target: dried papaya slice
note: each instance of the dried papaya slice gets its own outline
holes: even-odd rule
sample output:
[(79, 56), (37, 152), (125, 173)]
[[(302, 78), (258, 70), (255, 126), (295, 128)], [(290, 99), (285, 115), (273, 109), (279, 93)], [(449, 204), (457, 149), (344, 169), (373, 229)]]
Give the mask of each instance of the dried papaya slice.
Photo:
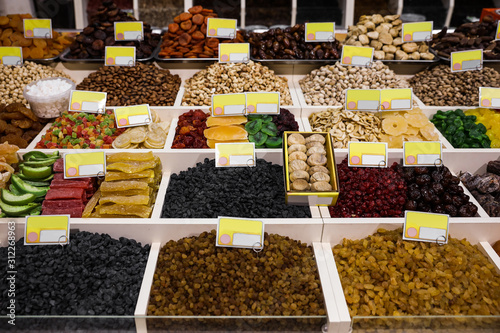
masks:
[(207, 139), (210, 139), (222, 141), (243, 140), (248, 138), (248, 134), (246, 130), (241, 126), (233, 125), (228, 126), (220, 126), (209, 128), (204, 130), (204, 134)]
[(84, 218), (86, 218), (90, 217), (92, 212), (99, 201), (99, 200), (101, 196), (101, 191), (98, 189), (91, 198), (86, 205), (82, 214), (83, 219)]
[(150, 200), (150, 197), (145, 195), (135, 195), (131, 196), (110, 196), (102, 197), (99, 202), (99, 204), (114, 203), (114, 204), (127, 205), (148, 205)]
[(109, 163), (124, 161), (154, 161), (155, 157), (151, 151), (144, 153), (134, 153), (130, 152), (118, 153), (110, 154), (106, 156), (106, 162)]
[(143, 171), (132, 174), (129, 174), (121, 172), (111, 172), (113, 171), (106, 172), (105, 177), (105, 181), (127, 180), (133, 179), (148, 178), (154, 178), (155, 176), (154, 171), (149, 169)]
[(135, 206), (121, 205), (115, 204), (113, 205), (105, 205), (107, 206), (100, 205), (96, 207), (96, 211), (101, 215), (117, 214), (122, 215), (134, 215), (143, 218), (149, 218), (152, 211), (152, 207), (145, 206), (141, 206), (133, 205)]
[[(147, 183), (137, 181), (123, 180), (124, 181), (109, 182), (105, 181), (101, 184), (100, 189), (102, 193), (103, 197), (108, 192), (116, 192), (132, 190), (145, 190), (149, 187)], [(123, 195), (123, 193), (120, 194)]]
[(107, 165), (107, 171), (113, 170), (120, 171), (127, 173), (134, 173), (154, 168), (157, 164), (153, 161), (128, 161), (124, 162), (118, 162), (112, 163)]
[(207, 127), (222, 126), (235, 125), (242, 124), (247, 122), (247, 118), (244, 116), (233, 116), (215, 117), (211, 116), (207, 118), (206, 123)]
[[(152, 188), (148, 186), (148, 188), (144, 190), (129, 190), (125, 193), (128, 195), (145, 195), (149, 196), (153, 193), (153, 189)], [(122, 195), (124, 194), (123, 191), (112, 191), (104, 193), (106, 196), (117, 195)]]

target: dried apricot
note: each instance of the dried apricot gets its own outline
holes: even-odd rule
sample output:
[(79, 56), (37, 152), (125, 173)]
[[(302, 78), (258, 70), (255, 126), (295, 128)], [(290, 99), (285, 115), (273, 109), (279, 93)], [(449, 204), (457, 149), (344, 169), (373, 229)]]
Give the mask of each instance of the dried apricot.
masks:
[(168, 26), (168, 31), (172, 33), (176, 33), (179, 29), (179, 25), (176, 23), (170, 23)]
[(204, 19), (203, 15), (199, 14), (197, 14), (193, 16), (192, 21), (194, 24), (198, 25), (202, 25), (204, 23)]
[(192, 18), (192, 14), (188, 12), (184, 12), (179, 15), (180, 21), (186, 21), (191, 19)]
[(209, 118), (208, 116), (206, 123), (207, 127), (221, 126), (234, 125), (242, 124), (247, 122), (247, 118), (244, 116), (234, 116), (214, 117), (210, 116)]
[(188, 34), (187, 33), (183, 33), (179, 38), (179, 45), (184, 46), (188, 45), (191, 41), (192, 37)]
[(181, 22), (180, 27), (182, 29), (186, 31), (190, 29), (192, 26), (192, 22), (188, 20), (186, 21)]
[(194, 6), (189, 9), (188, 8), (188, 12), (194, 15), (197, 14), (201, 13), (203, 9), (203, 7), (198, 5), (199, 6)]
[(235, 125), (228, 126), (220, 126), (209, 128), (204, 130), (204, 134), (207, 139), (219, 140), (219, 141), (242, 140), (247, 139), (248, 135), (247, 131), (241, 126)]
[(9, 18), (5, 16), (0, 16), (0, 25), (5, 25), (9, 23)]

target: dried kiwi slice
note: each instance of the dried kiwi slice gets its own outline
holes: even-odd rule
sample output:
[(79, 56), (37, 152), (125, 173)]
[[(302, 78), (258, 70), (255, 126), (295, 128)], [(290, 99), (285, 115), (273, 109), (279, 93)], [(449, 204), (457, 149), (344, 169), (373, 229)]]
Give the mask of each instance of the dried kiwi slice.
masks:
[(274, 137), (278, 134), (278, 130), (276, 125), (274, 123), (270, 122), (268, 123), (266, 123), (262, 126), (261, 131), (269, 136)]
[(255, 119), (245, 124), (245, 130), (250, 134), (255, 134), (261, 130), (263, 124), (261, 119)]
[(263, 115), (261, 119), (263, 123), (268, 123), (272, 122), (272, 116), (268, 115)]
[(265, 143), (266, 147), (271, 148), (280, 148), (282, 145), (282, 138), (280, 137), (268, 137), (268, 138)]
[(264, 144), (268, 138), (268, 135), (264, 133), (260, 132), (258, 132), (252, 135), (249, 135), (249, 141), (255, 143), (256, 147), (259, 146), (264, 145)]

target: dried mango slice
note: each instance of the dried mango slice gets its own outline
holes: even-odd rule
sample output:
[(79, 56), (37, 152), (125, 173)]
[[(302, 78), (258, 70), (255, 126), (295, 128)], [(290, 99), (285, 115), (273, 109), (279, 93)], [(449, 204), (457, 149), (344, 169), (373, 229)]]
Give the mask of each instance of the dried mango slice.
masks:
[(127, 180), (133, 179), (148, 178), (154, 178), (155, 174), (153, 170), (148, 169), (143, 171), (132, 174), (125, 173), (121, 172), (111, 172), (113, 171), (106, 172), (105, 177), (105, 181)]
[(100, 189), (104, 197), (107, 191), (108, 192), (122, 191), (135, 190), (145, 190), (149, 188), (148, 184), (147, 184), (143, 182), (136, 181), (125, 180), (121, 181), (111, 182), (106, 182), (106, 181), (101, 184)]
[[(128, 190), (126, 194), (129, 195), (145, 195), (149, 196), (153, 193), (153, 189), (152, 188), (148, 186), (148, 188), (144, 190)], [(124, 194), (123, 191), (108, 191), (110, 192), (105, 192), (105, 194), (101, 193), (101, 197), (117, 195), (117, 196), (121, 196)]]
[(385, 118), (382, 122), (382, 128), (386, 133), (390, 135), (397, 136), (401, 135), (407, 131), (408, 127), (408, 123), (406, 119), (404, 117), (400, 116), (392, 116), (394, 117), (389, 117)]
[(150, 201), (150, 197), (145, 195), (135, 195), (133, 196), (107, 196), (102, 198), (99, 202), (101, 204), (112, 203), (124, 205), (148, 205)]
[(109, 171), (115, 170), (120, 171), (127, 173), (134, 173), (146, 170), (155, 168), (156, 164), (157, 163), (153, 160), (154, 161), (135, 161), (117, 162), (109, 164), (106, 166), (106, 170)]
[(152, 207), (144, 206), (132, 206), (115, 204), (113, 205), (100, 205), (96, 207), (96, 211), (101, 215), (117, 214), (122, 215), (134, 215), (143, 218), (149, 218), (152, 211)]
[(215, 144), (218, 143), (248, 143), (249, 141), (248, 139), (244, 140), (239, 140), (223, 141), (208, 139), (207, 140), (207, 144), (209, 147), (210, 148), (215, 148)]
[(91, 214), (97, 204), (98, 203), (101, 196), (101, 191), (98, 189), (94, 194), (86, 205), (82, 214), (83, 219), (84, 218), (87, 218), (91, 216)]
[(246, 130), (242, 126), (234, 125), (228, 126), (219, 126), (206, 129), (204, 132), (205, 137), (208, 139), (223, 141), (239, 140), (243, 140), (248, 138), (248, 134)]
[(154, 156), (152, 152), (150, 151), (151, 152), (143, 153), (133, 153), (129, 152), (119, 153), (110, 154), (106, 156), (106, 162), (109, 163), (125, 161), (149, 161), (154, 160)]
[(233, 116), (215, 117), (211, 116), (207, 118), (206, 123), (207, 127), (223, 126), (234, 125), (242, 124), (247, 122), (247, 118), (244, 116)]

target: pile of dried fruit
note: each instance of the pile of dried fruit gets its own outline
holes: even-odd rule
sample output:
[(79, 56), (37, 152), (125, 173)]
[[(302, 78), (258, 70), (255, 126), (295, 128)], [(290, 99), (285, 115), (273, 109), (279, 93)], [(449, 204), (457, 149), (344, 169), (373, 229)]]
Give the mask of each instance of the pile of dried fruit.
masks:
[(490, 146), (492, 148), (500, 148), (500, 126), (497, 125), (500, 124), (500, 110), (496, 109), (482, 108), (477, 108), (479, 109), (465, 110), (465, 116), (476, 116), (476, 124), (482, 123), (486, 128), (486, 134), (491, 141)]
[(0, 188), (7, 188), (7, 185), (12, 175), (15, 171), (11, 164), (15, 164), (19, 162), (17, 152), (19, 149), (19, 147), (8, 143), (1, 143), (0, 146)]
[(247, 122), (247, 118), (244, 116), (231, 116), (215, 117), (211, 116), (207, 118), (206, 124), (207, 128), (203, 133), (206, 139), (208, 147), (215, 148), (215, 143), (227, 143), (248, 142), (248, 134), (243, 124)]
[(399, 316), (403, 315), (414, 316), (437, 315), (500, 315), (500, 275), (495, 270), (495, 266), (474, 246), (467, 241), (449, 237), (448, 244), (442, 245), (431, 243), (402, 240), (402, 228), (391, 231), (380, 229), (374, 234), (360, 240), (344, 240), (332, 249), (351, 316)]
[(302, 316), (325, 315), (324, 303), (319, 277), (312, 247), (302, 242), (274, 234), (265, 234), (264, 249), (260, 256), (251, 249), (240, 249), (215, 246), (216, 232), (213, 230), (197, 236), (167, 242), (160, 251), (148, 304), (148, 315), (164, 316), (168, 315), (205, 316)]
[(161, 58), (218, 58), (218, 47), (219, 43), (241, 43), (245, 40), (239, 31), (234, 39), (229, 39), (207, 38), (207, 18), (216, 18), (219, 16), (211, 9), (204, 8), (201, 6), (194, 6), (174, 18), (174, 22), (168, 25), (168, 30), (162, 37), (163, 41), (161, 45), (161, 50), (158, 55)]
[(22, 47), (22, 51), (23, 59), (39, 59), (52, 58), (59, 55), (64, 49), (73, 42), (74, 38), (63, 35), (52, 29), (52, 39), (32, 38), (24, 38), (24, 30), (23, 19), (30, 19), (32, 18), (31, 14), (13, 14), (5, 16), (0, 16), (0, 46), (15, 46)]
[(69, 149), (83, 149), (87, 148), (94, 149), (108, 149), (112, 147), (112, 143), (117, 136), (124, 132), (124, 129), (117, 129), (113, 111), (107, 109), (104, 114), (81, 113), (75, 112), (65, 112), (53, 122), (51, 126), (36, 145), (36, 148), (43, 148), (52, 149), (56, 148)]
[(408, 200), (404, 206), (406, 210), (448, 214), (452, 217), (458, 216), (463, 217), (471, 217), (475, 216), (477, 212), (477, 208), (473, 203), (469, 201), (469, 196), (465, 194), (463, 188), (459, 185), (460, 181), (458, 177), (454, 176), (446, 166), (438, 167), (401, 167), (400, 171), (407, 184), (407, 192)]
[(340, 187), (338, 200), (335, 206), (330, 206), (329, 209), (331, 217), (340, 217), (344, 218), (355, 217), (399, 217), (403, 216), (404, 206), (407, 198), (406, 191), (407, 187), (405, 181), (398, 170), (398, 166), (395, 162), (390, 168), (379, 168), (349, 167), (346, 157), (337, 167)]
[(245, 130), (249, 133), (249, 141), (255, 143), (255, 148), (280, 148), (282, 145), (282, 138), (278, 136), (278, 130), (276, 125), (273, 121), (272, 116), (268, 115), (248, 115), (248, 122), (245, 126)]
[(105, 46), (136, 46), (136, 59), (143, 59), (152, 56), (154, 50), (160, 41), (161, 38), (159, 34), (153, 34), (150, 24), (143, 23), (143, 40), (139, 41), (115, 41), (114, 22), (131, 21), (136, 21), (136, 19), (120, 9), (113, 1), (104, 1), (98, 9), (97, 14), (89, 20), (89, 25), (83, 29), (83, 32), (77, 35), (76, 40), (70, 46), (70, 52), (65, 56), (69, 59), (103, 59), (105, 54)]
[(191, 110), (179, 116), (174, 139), (172, 146), (173, 149), (186, 148), (209, 148), (207, 141), (203, 133), (207, 126), (206, 122), (209, 115), (201, 110)]
[(137, 126), (128, 128), (112, 142), (112, 146), (116, 149), (163, 149), (168, 133), (170, 125), (170, 122), (162, 121), (158, 115), (154, 110), (151, 110), (152, 122), (151, 124), (143, 126)]
[(43, 129), (43, 125), (38, 117), (29, 109), (20, 103), (13, 103), (8, 105), (0, 104), (0, 143), (8, 142), (17, 146), (20, 148), (26, 148), (32, 139), (37, 136), (39, 132)]
[(459, 178), (490, 217), (500, 217), (500, 161), (490, 161), (487, 165), (486, 173), (479, 175), (474, 175), (468, 172), (461, 172)]

